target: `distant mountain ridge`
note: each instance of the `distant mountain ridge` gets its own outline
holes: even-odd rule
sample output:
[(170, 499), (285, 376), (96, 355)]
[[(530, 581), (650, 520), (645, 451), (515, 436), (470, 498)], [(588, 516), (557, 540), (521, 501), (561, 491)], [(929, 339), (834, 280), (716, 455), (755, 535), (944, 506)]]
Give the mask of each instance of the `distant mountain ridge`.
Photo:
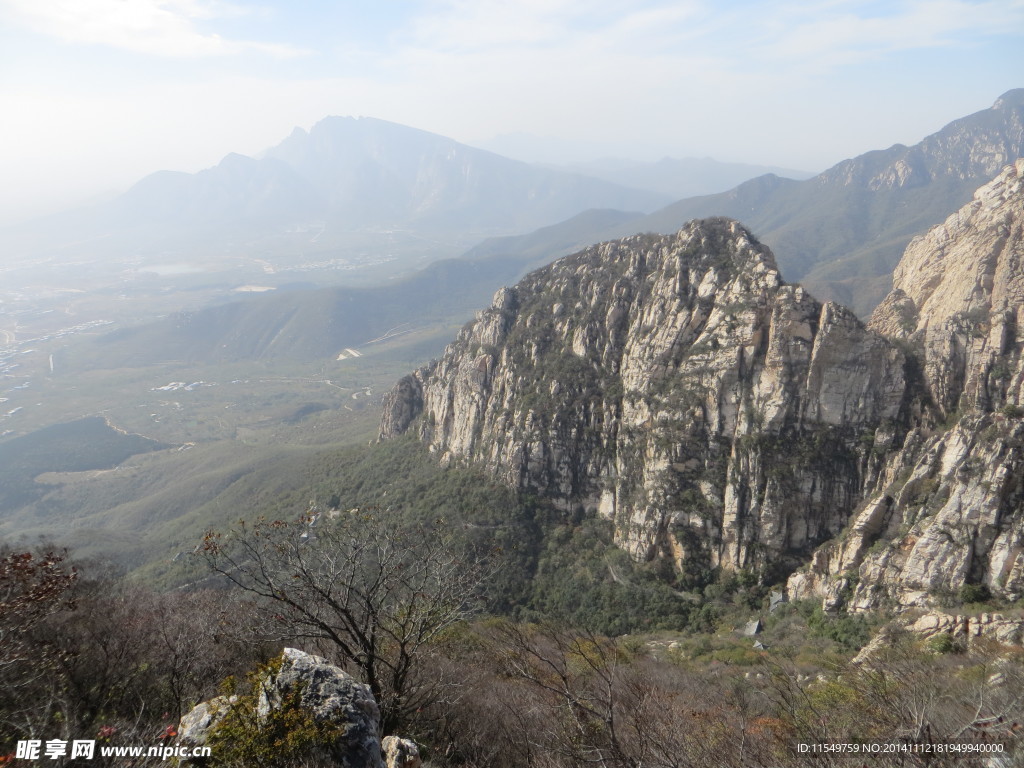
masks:
[(426, 228), (458, 226), (471, 226), (486, 229), (506, 229), (553, 223), (588, 208), (603, 207), (649, 210), (665, 197), (565, 172), (540, 169), (424, 131), (373, 118), (327, 117), (307, 132), (298, 128), (280, 144), (266, 152), (265, 159), (281, 161), (311, 185), (324, 201), (329, 220), (353, 226), (382, 225), (412, 225)]
[(576, 172), (633, 188), (645, 189), (667, 195), (675, 199), (679, 199), (723, 192), (750, 179), (770, 174), (785, 178), (801, 180), (813, 177), (813, 173), (792, 169), (743, 163), (724, 162), (710, 158), (678, 158), (666, 157), (654, 162), (643, 163), (604, 161), (571, 164), (563, 166), (549, 166)]
[(217, 166), (192, 174), (180, 172), (162, 171), (147, 176), (101, 211), (108, 226), (118, 226), (127, 222), (152, 226), (185, 225), (207, 228), (239, 228), (247, 225), (265, 227), (325, 216), (327, 211), (322, 199), (303, 177), (282, 161), (271, 159), (258, 160), (231, 152)]
[[(937, 224), (970, 200), (974, 190), (1024, 153), (1024, 88), (1004, 93), (992, 107), (953, 121), (914, 146), (896, 145), (845, 160), (810, 179), (798, 181), (770, 174), (751, 179), (726, 192), (680, 200), (643, 218), (580, 233), (575, 248), (642, 232), (675, 233), (690, 220), (725, 215), (741, 221), (774, 251), (784, 278), (801, 282), (818, 297), (842, 302), (865, 318), (890, 289), (892, 271), (911, 238)], [(525, 240), (509, 240), (504, 243), (506, 254), (515, 256)], [(570, 253), (560, 241), (551, 243), (552, 258)], [(542, 246), (532, 237), (529, 247), (535, 250)]]
[(503, 257), (510, 261), (515, 260), (534, 267), (538, 267), (553, 261), (555, 257), (571, 253), (588, 243), (588, 239), (594, 231), (623, 226), (643, 218), (643, 214), (609, 209), (592, 209), (559, 223), (527, 234), (488, 238), (464, 253), (461, 258), (469, 260), (477, 260), (489, 257)]
[[(374, 118), (326, 117), (307, 131), (300, 128), (256, 159), (231, 152), (215, 166), (196, 173), (161, 171), (145, 177), (120, 196), (108, 202), (0, 230), (0, 245), (4, 250), (34, 258), (56, 252), (87, 252), (83, 244), (103, 238), (102, 246), (88, 253), (101, 262), (111, 254), (159, 253), (165, 248), (218, 254), (223, 245), (259, 247), (296, 253), (351, 247), (355, 231), (374, 234), (371, 250), (384, 253), (406, 250), (413, 259), (409, 243), (399, 244), (392, 232), (444, 235), (427, 255), (430, 260), (454, 256), (453, 240), (466, 245), (489, 236), (526, 232), (558, 222), (592, 208), (650, 212), (671, 201), (671, 196), (628, 187), (574, 173), (537, 167), (468, 146), (439, 135)], [(270, 242), (268, 238), (286, 238), (287, 242)], [(422, 240), (411, 249), (423, 251)]]
[(936, 224), (971, 199), (974, 190), (997, 174), (1001, 168), (1024, 154), (1024, 88), (1006, 92), (990, 108), (957, 120), (912, 146), (896, 145), (841, 162), (810, 180), (796, 182), (772, 177), (753, 179), (728, 192), (674, 203), (635, 224), (655, 232), (672, 233), (690, 219), (718, 215), (739, 218), (771, 247), (787, 280), (800, 281), (819, 298), (841, 301), (865, 317), (890, 289), (891, 273), (911, 238)]
[(111, 206), (112, 218), (168, 225), (275, 226), (322, 221), (328, 226), (362, 230), (375, 228), (400, 227), (426, 230), (465, 227), (487, 231), (511, 231), (551, 224), (592, 207), (652, 210), (669, 198), (570, 173), (542, 169), (461, 144), (442, 136), (374, 118), (327, 117), (307, 131), (297, 127), (289, 137), (257, 159), (229, 153), (217, 166), (194, 174), (160, 172), (144, 178)]

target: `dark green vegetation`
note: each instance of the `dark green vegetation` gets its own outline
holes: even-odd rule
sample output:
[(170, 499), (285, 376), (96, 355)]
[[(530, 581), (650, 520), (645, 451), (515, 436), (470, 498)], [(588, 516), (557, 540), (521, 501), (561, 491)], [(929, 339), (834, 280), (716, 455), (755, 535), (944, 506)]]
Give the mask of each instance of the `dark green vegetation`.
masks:
[(693, 605), (653, 570), (636, 564), (611, 543), (611, 525), (585, 516), (568, 516), (536, 498), (522, 498), (478, 469), (463, 467), (440, 468), (418, 440), (410, 436), (365, 448), (324, 455), (307, 469), (309, 486), (266, 513), (277, 516), (300, 507), (312, 496), (318, 508), (378, 506), (402, 520), (421, 524), (438, 521), (459, 532), (468, 544), (500, 554), (501, 568), (490, 581), (488, 607), (492, 612), (524, 618), (554, 617), (574, 625), (617, 634), (643, 629), (684, 627)]
[(138, 435), (127, 434), (112, 427), (102, 417), (94, 416), (67, 423), (57, 424), (0, 444), (0, 507), (10, 508), (36, 500), (44, 493), (43, 488), (33, 483), (32, 479), (45, 472), (80, 472), (112, 469), (130, 456), (163, 449), (168, 446)]
[(462, 467), (441, 468), (416, 439), (405, 438), (371, 446), (328, 447), (297, 446), (285, 451), (263, 449), (233, 460), (222, 445), (201, 446), (165, 458), (159, 466), (141, 466), (117, 485), (109, 483), (90, 496), (85, 489), (70, 489), (49, 501), (54, 507), (63, 500), (68, 515), (72, 498), (79, 506), (73, 539), (82, 549), (106, 551), (102, 540), (111, 535), (119, 545), (118, 557), (150, 583), (170, 586), (203, 578), (206, 572), (189, 555), (207, 527), (224, 528), (241, 518), (291, 519), (308, 510), (376, 508), (405, 524), (443, 524), (474, 549), (485, 549), (500, 557), (501, 567), (488, 584), (488, 611), (525, 618), (553, 617), (598, 631), (619, 633), (660, 628), (681, 629), (699, 613), (689, 596), (682, 594), (657, 568), (638, 565), (611, 543), (611, 524), (584, 517), (568, 517), (538, 499), (523, 499), (479, 470)]

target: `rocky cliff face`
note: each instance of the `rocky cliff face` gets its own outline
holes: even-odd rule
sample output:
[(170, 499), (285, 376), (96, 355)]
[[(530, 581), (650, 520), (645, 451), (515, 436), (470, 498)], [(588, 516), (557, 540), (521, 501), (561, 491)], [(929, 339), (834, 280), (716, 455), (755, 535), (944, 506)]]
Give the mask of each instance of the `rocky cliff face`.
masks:
[(729, 569), (793, 570), (815, 545), (838, 534), (867, 488), (873, 487), (908, 405), (904, 354), (837, 304), (820, 304), (799, 287), (783, 284), (771, 253), (736, 222), (716, 219), (692, 222), (673, 236), (640, 236), (596, 246), (532, 274), (515, 287), (499, 291), (492, 306), (461, 333), (439, 361), (403, 379), (386, 399), (381, 434), (386, 438), (414, 427), (443, 460), (481, 463), (516, 487), (550, 497), (565, 509), (584, 509), (614, 521), (616, 542), (638, 558), (669, 557), (681, 570), (695, 573), (719, 566)]
[(870, 327), (904, 343), (918, 364), (920, 381), (935, 417), (926, 411), (886, 463), (877, 484), (842, 537), (816, 551), (809, 568), (794, 575), (788, 584), (792, 597), (822, 596), (827, 607), (845, 603), (855, 611), (883, 606), (924, 606), (971, 585), (1013, 600), (1024, 594), (1024, 424), (1022, 420), (1024, 283), (1024, 160), (1019, 160), (976, 193), (974, 201), (909, 246), (894, 276), (894, 289), (873, 315)]
[(638, 558), (670, 557), (681, 571), (699, 576), (714, 568), (755, 570), (769, 580), (788, 574), (791, 598), (821, 597), (828, 608), (924, 607), (956, 594), (1024, 596), (1024, 317), (1024, 163), (1020, 160), (978, 191), (973, 202), (907, 247), (891, 292), (865, 328), (842, 306), (818, 303), (799, 287), (782, 283), (770, 252), (734, 221), (716, 219), (692, 222), (675, 235), (636, 237), (597, 246), (556, 263), (497, 295), (494, 305), (463, 331), (441, 360), (403, 379), (386, 399), (382, 437), (415, 428), (442, 460), (479, 462), (516, 487), (550, 497), (565, 508), (590, 511), (613, 520), (616, 542)]

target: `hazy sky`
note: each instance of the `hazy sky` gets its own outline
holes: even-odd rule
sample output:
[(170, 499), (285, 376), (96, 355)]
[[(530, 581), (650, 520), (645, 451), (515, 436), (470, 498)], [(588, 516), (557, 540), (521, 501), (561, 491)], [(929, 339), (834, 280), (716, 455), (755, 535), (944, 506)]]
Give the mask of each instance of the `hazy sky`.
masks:
[(575, 141), (580, 151), (642, 158), (700, 156), (817, 170), (869, 149), (916, 142), (954, 118), (988, 107), (1003, 91), (1024, 86), (1024, 0), (813, 1), (643, 0), (252, 0), (0, 0), (0, 223), (96, 193), (116, 191), (158, 169), (194, 171), (214, 164), (230, 150), (253, 155), (283, 139), (296, 124), (307, 128), (326, 115), (369, 115), (429, 130), (472, 144), (516, 131)]

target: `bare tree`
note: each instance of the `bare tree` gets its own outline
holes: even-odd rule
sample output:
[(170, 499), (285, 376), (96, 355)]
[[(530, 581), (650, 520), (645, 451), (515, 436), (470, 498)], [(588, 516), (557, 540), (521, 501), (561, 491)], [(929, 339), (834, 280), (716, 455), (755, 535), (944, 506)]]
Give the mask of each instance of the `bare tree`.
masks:
[(519, 723), (519, 743), (536, 752), (530, 766), (554, 765), (581, 768), (592, 765), (607, 768), (719, 768), (723, 766), (761, 766), (778, 764), (780, 723), (753, 710), (739, 681), (688, 671), (672, 663), (629, 652), (619, 643), (605, 637), (551, 627), (528, 626), (505, 623), (493, 630), (494, 652), (502, 661), (507, 677), (525, 683), (532, 693), (530, 705), (517, 701), (509, 707), (509, 715)]
[[(1008, 762), (1018, 748), (1024, 728), (1024, 672), (1017, 654), (1004, 647), (975, 642), (969, 652), (941, 654), (922, 648), (920, 640), (908, 633), (889, 631), (888, 645), (879, 647), (863, 663), (839, 665), (826, 677), (812, 681), (801, 681), (795, 670), (777, 662), (766, 663), (759, 694), (765, 697), (774, 713), (792, 728), (793, 743), (895, 744), (899, 748), (872, 756), (872, 766), (932, 768), (967, 764), (966, 756), (985, 756), (987, 752), (969, 752), (971, 746), (985, 745), (1002, 750), (997, 764), (1019, 765), (1020, 752)], [(835, 753), (790, 754), (791, 765), (821, 767), (850, 765), (850, 755)]]
[[(60, 705), (52, 682), (55, 670), (61, 658), (59, 650), (37, 644), (35, 631), (52, 616), (72, 605), (69, 595), (77, 577), (76, 569), (67, 564), (64, 554), (51, 551), (39, 553), (16, 551), (4, 547), (0, 552), (0, 727), (0, 734), (19, 734), (24, 737), (37, 735)], [(0, 750), (5, 746), (0, 739)]]
[(333, 514), (305, 515), (294, 521), (259, 520), (252, 524), (242, 522), (225, 534), (208, 532), (201, 551), (209, 566), (239, 587), (258, 597), (259, 630), (264, 637), (288, 641), (309, 639), (327, 648), (359, 673), (379, 702), (384, 733), (407, 721), (436, 695), (436, 687), (421, 667), (434, 640), (476, 611), (487, 570), (481, 557), (460, 554), (451, 536), (438, 528), (391, 525), (378, 514), (359, 509)]

